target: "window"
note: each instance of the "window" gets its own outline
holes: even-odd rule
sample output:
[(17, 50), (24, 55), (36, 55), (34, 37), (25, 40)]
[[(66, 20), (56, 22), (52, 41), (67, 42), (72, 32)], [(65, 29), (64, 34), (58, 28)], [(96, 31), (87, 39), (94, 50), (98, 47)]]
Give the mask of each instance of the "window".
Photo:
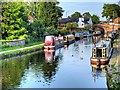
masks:
[(97, 57), (102, 57), (102, 49), (97, 49)]

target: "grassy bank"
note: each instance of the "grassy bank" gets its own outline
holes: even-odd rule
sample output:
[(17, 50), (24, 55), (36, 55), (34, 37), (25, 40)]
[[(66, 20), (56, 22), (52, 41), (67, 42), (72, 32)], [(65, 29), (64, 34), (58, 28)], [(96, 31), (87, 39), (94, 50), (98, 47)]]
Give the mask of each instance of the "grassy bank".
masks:
[(111, 58), (109, 64), (107, 76), (108, 84), (110, 90), (119, 90), (120, 88), (120, 68), (119, 70), (120, 66), (120, 63), (119, 65), (120, 59), (120, 34), (116, 36), (116, 39), (114, 39), (113, 44), (113, 48), (114, 48), (112, 57)]
[(42, 41), (40, 42), (34, 42), (26, 44), (23, 46), (7, 46), (1, 47), (0, 52), (12, 50), (23, 48), (36, 45), (44, 43)]
[[(15, 49), (15, 48), (14, 46), (14, 50), (8, 50), (7, 48), (7, 51), (0, 52), (0, 59), (8, 58), (11, 57), (19, 55), (21, 55), (32, 52), (40, 50), (42, 50), (42, 49), (44, 45), (44, 43), (40, 44), (32, 46), (26, 47), (24, 46), (23, 48), (19, 47), (15, 47), (19, 49)], [(32, 43), (32, 45), (33, 45), (33, 44)]]

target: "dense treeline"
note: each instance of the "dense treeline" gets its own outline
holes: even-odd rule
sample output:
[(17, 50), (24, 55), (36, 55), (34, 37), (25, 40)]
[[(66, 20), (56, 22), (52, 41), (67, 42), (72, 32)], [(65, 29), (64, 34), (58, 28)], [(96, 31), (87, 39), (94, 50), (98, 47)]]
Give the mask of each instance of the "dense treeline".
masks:
[[(9, 40), (18, 39), (29, 39), (35, 41), (41, 40), (42, 39), (44, 34), (48, 32), (49, 30), (46, 29), (52, 29), (54, 33), (55, 29), (56, 31), (58, 20), (61, 16), (62, 17), (63, 14), (61, 13), (63, 12), (62, 8), (57, 5), (60, 3), (55, 0), (54, 2), (3, 2), (2, 5), (2, 35), (2, 39)], [(29, 22), (28, 17), (29, 16), (31, 16), (33, 21), (34, 22)], [(28, 41), (30, 40), (26, 40)]]

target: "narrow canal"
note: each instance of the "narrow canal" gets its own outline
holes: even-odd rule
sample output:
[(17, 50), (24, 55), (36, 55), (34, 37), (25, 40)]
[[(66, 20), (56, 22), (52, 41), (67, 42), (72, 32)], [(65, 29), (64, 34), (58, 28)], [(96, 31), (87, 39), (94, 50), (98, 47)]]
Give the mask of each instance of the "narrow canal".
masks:
[(96, 72), (93, 71), (90, 63), (90, 59), (92, 52), (92, 46), (93, 48), (92, 40), (91, 38), (88, 38), (81, 40), (74, 43), (70, 45), (66, 48), (61, 48), (57, 50), (54, 52), (46, 52), (42, 51), (36, 52), (29, 54), (15, 57), (7, 59), (1, 60), (0, 63), (2, 63), (2, 78), (3, 76), (2, 83), (2, 87), (3, 89), (10, 88), (107, 88), (107, 82), (105, 72), (99, 70)]

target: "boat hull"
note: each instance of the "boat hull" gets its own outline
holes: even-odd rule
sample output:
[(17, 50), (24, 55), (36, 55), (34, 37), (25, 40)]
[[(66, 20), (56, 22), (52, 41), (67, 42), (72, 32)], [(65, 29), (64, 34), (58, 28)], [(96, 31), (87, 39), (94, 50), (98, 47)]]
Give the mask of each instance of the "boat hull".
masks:
[(90, 65), (94, 68), (97, 69), (101, 69), (106, 68), (106, 65)]
[(94, 65), (106, 65), (107, 64), (109, 60), (107, 59), (99, 59), (101, 60), (95, 59), (91, 59), (91, 64)]
[(55, 46), (44, 46), (44, 51), (54, 51), (55, 50)]

